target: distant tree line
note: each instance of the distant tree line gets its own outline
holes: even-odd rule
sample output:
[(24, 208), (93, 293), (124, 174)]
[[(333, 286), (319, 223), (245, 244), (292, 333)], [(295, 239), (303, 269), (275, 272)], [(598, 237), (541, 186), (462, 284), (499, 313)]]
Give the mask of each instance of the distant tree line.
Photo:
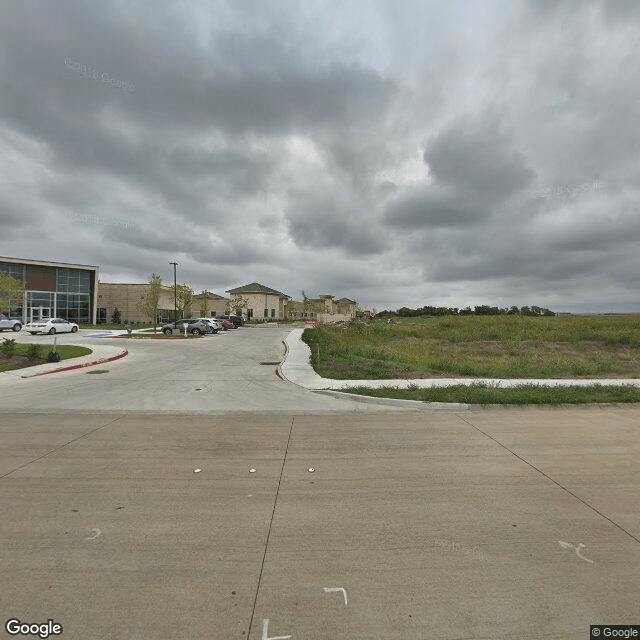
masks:
[(520, 308), (514, 305), (509, 308), (500, 308), (495, 306), (483, 305), (477, 305), (473, 309), (469, 306), (462, 309), (447, 307), (436, 307), (427, 305), (420, 308), (414, 309), (407, 307), (403, 307), (395, 311), (385, 310), (378, 313), (376, 317), (382, 317), (397, 316), (404, 317), (427, 316), (439, 316), (456, 315), (460, 316), (473, 315), (511, 315), (534, 316), (555, 316), (556, 313), (548, 309), (539, 307), (534, 305), (530, 306), (524, 306)]

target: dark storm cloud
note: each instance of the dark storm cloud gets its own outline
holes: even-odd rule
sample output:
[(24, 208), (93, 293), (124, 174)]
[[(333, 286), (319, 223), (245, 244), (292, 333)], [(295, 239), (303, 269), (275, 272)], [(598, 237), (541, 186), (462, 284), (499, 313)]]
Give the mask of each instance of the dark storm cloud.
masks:
[(314, 249), (339, 248), (346, 250), (348, 254), (363, 255), (382, 252), (386, 242), (382, 235), (376, 233), (375, 221), (366, 217), (367, 211), (359, 209), (359, 203), (344, 201), (328, 192), (308, 192), (300, 193), (294, 192), (290, 198), (291, 202), (285, 215), (292, 238), (301, 246)]
[(470, 194), (437, 187), (419, 189), (409, 193), (403, 193), (395, 200), (391, 202), (385, 213), (384, 220), (390, 226), (407, 229), (424, 227), (451, 226), (462, 226), (481, 223), (489, 217), (491, 212), (487, 206)]
[(428, 145), (423, 156), (434, 179), (434, 185), (398, 193), (398, 197), (389, 204), (383, 218), (388, 225), (403, 228), (418, 228), (424, 226), (462, 226), (487, 221), (496, 207), (530, 184), (535, 176), (535, 172), (526, 166), (524, 155), (513, 148), (510, 139), (501, 130), (496, 117), (473, 120), (467, 118), (459, 119), (442, 132), (436, 135)]
[(527, 167), (524, 155), (513, 148), (511, 140), (501, 129), (499, 120), (495, 115), (480, 119), (463, 118), (456, 121), (449, 128), (438, 135), (429, 143), (424, 153), (424, 160), (437, 182), (471, 194), (482, 199), (486, 202), (500, 202), (529, 185), (535, 177), (535, 171)]

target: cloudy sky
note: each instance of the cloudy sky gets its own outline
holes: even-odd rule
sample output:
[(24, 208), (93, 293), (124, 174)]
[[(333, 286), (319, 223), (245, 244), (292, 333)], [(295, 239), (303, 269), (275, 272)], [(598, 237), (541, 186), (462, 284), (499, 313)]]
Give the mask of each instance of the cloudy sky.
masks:
[(145, 282), (153, 271), (173, 283), (172, 261), (178, 261), (178, 281), (217, 292), (256, 281), (300, 299), (302, 293), (343, 295), (380, 310), (427, 305), (538, 305), (558, 311), (640, 311), (640, 1), (631, 0), (185, 0), (142, 2), (131, 0), (2, 0), (0, 7), (0, 256), (98, 264), (104, 282)]

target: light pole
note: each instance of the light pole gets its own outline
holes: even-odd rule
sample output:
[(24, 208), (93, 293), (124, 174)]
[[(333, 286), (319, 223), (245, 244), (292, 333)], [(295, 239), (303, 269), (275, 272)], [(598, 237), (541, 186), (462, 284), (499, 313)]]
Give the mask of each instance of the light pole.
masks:
[(178, 320), (177, 319), (177, 289), (176, 270), (177, 262), (171, 262), (168, 264), (172, 264), (174, 268), (174, 321)]

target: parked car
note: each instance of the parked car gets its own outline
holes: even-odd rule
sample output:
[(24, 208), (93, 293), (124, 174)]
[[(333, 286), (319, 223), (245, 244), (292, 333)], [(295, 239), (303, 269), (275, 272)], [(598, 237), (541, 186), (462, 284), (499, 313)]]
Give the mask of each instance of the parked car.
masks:
[(244, 325), (244, 321), (242, 317), (243, 316), (235, 315), (224, 315), (219, 317), (222, 319), (228, 320), (233, 323), (235, 328), (237, 328)]
[(165, 335), (172, 335), (174, 332), (179, 334), (185, 332), (184, 325), (186, 322), (187, 326), (186, 332), (195, 335), (202, 335), (210, 332), (210, 325), (198, 318), (193, 319), (181, 319), (169, 324), (163, 326), (161, 330)]
[(21, 330), (22, 326), (22, 320), (20, 319), (7, 317), (6, 315), (0, 313), (0, 331), (8, 330), (12, 330), (16, 332)]
[(222, 327), (219, 322), (218, 322), (213, 318), (208, 318), (206, 317), (198, 319), (207, 324), (210, 328), (210, 333), (218, 334), (216, 333), (223, 328)]
[(230, 329), (234, 329), (235, 325), (229, 320), (225, 319), (221, 317), (216, 317), (215, 320), (219, 322), (222, 326), (223, 330), (226, 331)]
[(70, 322), (61, 318), (51, 318), (29, 323), (25, 325), (26, 330), (33, 335), (40, 334), (48, 334), (52, 335), (57, 333), (70, 332), (74, 333), (78, 331), (78, 324)]

